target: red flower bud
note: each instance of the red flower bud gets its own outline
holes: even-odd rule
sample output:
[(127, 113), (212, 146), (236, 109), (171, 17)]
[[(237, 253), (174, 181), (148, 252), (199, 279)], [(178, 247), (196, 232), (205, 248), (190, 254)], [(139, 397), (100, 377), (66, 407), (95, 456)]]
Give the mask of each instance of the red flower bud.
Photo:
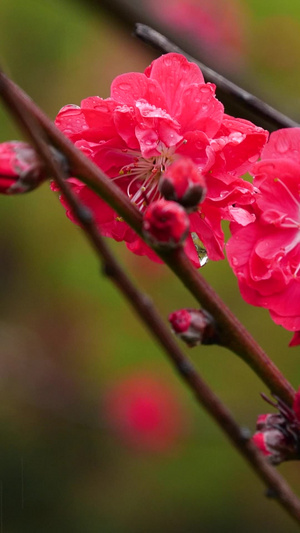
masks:
[(291, 457), (290, 456), (293, 451), (292, 447), (289, 444), (288, 440), (284, 434), (280, 429), (273, 428), (263, 432), (257, 432), (252, 436), (252, 441), (261, 451), (264, 455), (268, 457), (270, 462), (275, 465), (280, 463), (285, 460), (293, 458), (293, 453)]
[(281, 400), (276, 398), (277, 402), (275, 403), (269, 400), (266, 396), (262, 395), (267, 402), (278, 409), (278, 413), (259, 415), (256, 426), (257, 432), (252, 436), (252, 441), (262, 452), (267, 457), (272, 464), (278, 464), (284, 461), (296, 459), (300, 460), (300, 422), (296, 408), (298, 404), (299, 390), (296, 394), (293, 409), (289, 407)]
[(206, 192), (206, 184), (203, 176), (194, 162), (188, 158), (182, 157), (169, 166), (160, 179), (159, 184), (159, 190), (165, 199), (177, 202), (184, 206), (187, 210), (194, 210), (204, 199)]
[(170, 314), (169, 319), (174, 333), (184, 341), (191, 347), (201, 344), (218, 344), (218, 335), (214, 318), (205, 310), (189, 309), (181, 309)]
[[(10, 141), (0, 144), (0, 193), (5, 194), (17, 194), (29, 192), (37, 187), (48, 178), (46, 168), (43, 162), (39, 157), (36, 151), (27, 143), (20, 141)], [(56, 159), (58, 163), (63, 165), (65, 171), (67, 171), (67, 165), (64, 156), (53, 147), (50, 147), (52, 154)]]
[(166, 248), (175, 248), (182, 244), (187, 236), (189, 231), (189, 218), (183, 207), (176, 203), (167, 201), (162, 199), (152, 203), (147, 208), (144, 215), (143, 224), (143, 231), (148, 242), (157, 247)]

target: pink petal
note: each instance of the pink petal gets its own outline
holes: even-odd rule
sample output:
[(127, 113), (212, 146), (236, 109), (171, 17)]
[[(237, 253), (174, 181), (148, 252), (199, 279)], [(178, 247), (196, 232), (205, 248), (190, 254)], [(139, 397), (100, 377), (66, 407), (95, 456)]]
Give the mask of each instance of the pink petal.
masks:
[(159, 106), (166, 109), (170, 114), (176, 118), (182, 112), (183, 106), (188, 105), (188, 102), (183, 97), (184, 90), (194, 83), (204, 83), (204, 78), (199, 68), (196, 64), (188, 62), (186, 58), (180, 54), (171, 53), (162, 56), (153, 62), (145, 71), (145, 75), (158, 82), (162, 92), (165, 96), (166, 100), (166, 106)]
[(128, 243), (126, 243), (127, 248), (135, 254), (141, 256), (146, 256), (156, 263), (163, 263), (163, 262), (151, 248), (139, 237), (135, 234), (135, 238), (132, 242)]
[(221, 226), (220, 211), (204, 202), (201, 207), (201, 213), (197, 212), (190, 215), (191, 231), (197, 234), (207, 252), (209, 259), (217, 261), (224, 259), (224, 255), (223, 251), (224, 245), (224, 235)]
[(186, 102), (186, 105), (182, 106), (181, 111), (175, 116), (180, 123), (183, 131), (202, 130), (208, 137), (213, 137), (220, 127), (224, 112), (224, 106), (215, 98), (215, 86), (212, 84), (203, 84), (199, 85), (193, 84), (185, 89), (182, 96), (183, 102)]
[(166, 109), (166, 100), (164, 95), (156, 80), (152, 80), (145, 76), (145, 74), (132, 72), (118, 76), (113, 80), (111, 87), (111, 98), (121, 104), (125, 104), (129, 106), (134, 106), (137, 100), (144, 99), (150, 104), (163, 109)]
[(278, 159), (287, 158), (290, 160), (294, 160), (298, 165), (300, 161), (300, 128), (287, 128), (285, 129), (281, 129), (271, 133), (269, 141), (262, 151), (262, 159)]

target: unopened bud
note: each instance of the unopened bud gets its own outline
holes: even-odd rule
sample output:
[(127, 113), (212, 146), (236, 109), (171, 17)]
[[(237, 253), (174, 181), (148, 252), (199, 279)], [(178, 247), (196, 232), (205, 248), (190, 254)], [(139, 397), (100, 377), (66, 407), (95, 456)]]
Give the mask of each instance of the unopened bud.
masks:
[(169, 314), (169, 321), (171, 324), (173, 332), (183, 340), (188, 346), (193, 347), (199, 344), (218, 344), (218, 335), (215, 320), (207, 311), (194, 309), (182, 309)]
[(177, 202), (184, 206), (187, 210), (194, 210), (204, 199), (206, 192), (206, 184), (203, 176), (194, 162), (190, 158), (182, 157), (169, 166), (159, 180), (159, 190), (165, 199)]
[[(8, 141), (0, 144), (0, 193), (9, 195), (14, 194), (26, 193), (36, 188), (48, 178), (46, 167), (43, 162), (39, 157), (36, 151), (27, 143), (20, 141)], [(58, 152), (55, 148), (51, 147), (52, 154), (60, 164), (66, 167), (66, 162), (64, 156)]]
[(182, 244), (187, 236), (189, 231), (189, 218), (183, 207), (176, 203), (167, 201), (162, 199), (152, 203), (147, 208), (144, 215), (143, 224), (143, 232), (148, 242), (158, 248), (163, 248), (168, 249), (175, 248)]
[(288, 406), (281, 400), (277, 398), (277, 402), (273, 403), (263, 394), (263, 398), (269, 403), (278, 409), (278, 413), (267, 414), (259, 415), (256, 426), (257, 432), (252, 436), (252, 441), (269, 460), (273, 464), (278, 464), (284, 461), (296, 459), (300, 460), (300, 422), (297, 414), (294, 409), (299, 395), (299, 390), (295, 398), (293, 409)]
[(258, 416), (256, 424), (256, 429), (260, 431), (264, 431), (271, 428), (278, 426), (278, 425), (283, 423), (284, 419), (280, 414), (273, 413), (271, 414), (263, 414)]
[(278, 428), (274, 427), (261, 432), (257, 432), (253, 435), (252, 440), (254, 443), (269, 460), (273, 465), (279, 464), (284, 461), (299, 458), (299, 454), (297, 444), (289, 435), (284, 433), (283, 428)]

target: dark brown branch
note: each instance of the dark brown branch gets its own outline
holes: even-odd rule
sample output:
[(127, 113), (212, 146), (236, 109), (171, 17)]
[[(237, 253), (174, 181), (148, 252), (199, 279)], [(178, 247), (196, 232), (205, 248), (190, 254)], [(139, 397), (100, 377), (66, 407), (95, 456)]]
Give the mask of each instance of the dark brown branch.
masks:
[[(295, 392), (292, 386), (249, 333), (200, 274), (193, 267), (183, 251), (179, 249), (169, 253), (159, 252), (160, 256), (203, 307), (212, 314), (217, 322), (222, 339), (222, 343), (237, 354), (251, 367), (270, 389), (274, 393), (289, 405), (292, 405)], [(126, 222), (142, 237), (142, 216), (129, 199), (112, 181), (65, 137), (26, 94), (0, 72), (0, 94), (8, 107), (18, 121), (19, 115), (16, 109), (16, 104), (27, 110), (28, 114), (36, 119), (49, 139), (68, 159), (74, 174), (78, 176), (123, 217)]]
[(299, 124), (293, 120), (264, 102), (255, 96), (248, 92), (196, 59), (192, 57), (157, 31), (146, 25), (138, 23), (136, 24), (135, 35), (143, 41), (153, 46), (162, 53), (173, 52), (183, 54), (188, 60), (197, 64), (201, 69), (206, 81), (212, 82), (216, 84), (218, 89), (221, 89), (225, 94), (229, 94), (232, 98), (244, 108), (252, 111), (256, 117), (270, 123), (271, 129), (291, 127), (299, 127)]
[[(222, 63), (217, 63), (214, 58), (207, 56), (207, 50), (201, 48), (201, 43), (200, 39), (195, 43), (191, 37), (181, 32), (177, 32), (167, 27), (157, 17), (153, 16), (152, 12), (145, 1), (133, 0), (84, 0), (84, 5), (88, 4), (100, 14), (104, 10), (111, 15), (121, 24), (131, 31), (138, 19), (142, 24), (137, 24), (136, 35), (141, 39), (163, 53), (175, 51), (184, 54), (189, 60), (198, 64), (203, 72), (207, 80), (216, 83), (218, 96), (225, 105), (226, 110), (230, 114), (251, 120), (270, 131), (286, 127), (298, 127), (298, 123), (225, 78), (213, 69), (206, 66), (205, 62), (210, 64), (214, 63), (213, 68), (222, 69)], [(199, 54), (203, 61), (203, 63), (195, 59)], [(179, 42), (181, 48), (175, 45), (172, 41)], [(167, 32), (168, 38), (163, 36)], [(190, 53), (183, 52), (182, 49), (186, 50)], [(155, 30), (150, 27), (155, 27)]]
[(241, 454), (251, 466), (259, 477), (272, 492), (282, 507), (300, 524), (300, 501), (277, 471), (270, 465), (250, 440), (244, 437), (243, 432), (233, 418), (228, 410), (203, 380), (190, 361), (180, 349), (149, 298), (138, 290), (123, 270), (98, 232), (91, 213), (79, 201), (66, 180), (67, 176), (54, 158), (41, 129), (35, 119), (14, 98), (14, 111), (24, 131), (31, 141), (42, 158), (68, 202), (80, 223), (102, 264), (104, 272), (108, 275), (126, 298), (138, 316), (144, 323), (163, 348), (166, 354), (176, 370), (182, 377), (188, 385), (201, 405), (205, 408)]

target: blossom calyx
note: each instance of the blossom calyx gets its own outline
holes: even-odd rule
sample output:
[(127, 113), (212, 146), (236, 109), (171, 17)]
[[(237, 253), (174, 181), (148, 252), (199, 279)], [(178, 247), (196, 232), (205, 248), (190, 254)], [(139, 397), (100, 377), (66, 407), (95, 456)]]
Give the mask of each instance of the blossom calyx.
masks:
[(273, 464), (278, 464), (284, 461), (291, 460), (300, 459), (300, 413), (299, 409), (300, 389), (296, 394), (292, 409), (285, 404), (282, 400), (276, 398), (276, 403), (271, 402), (267, 397), (263, 396), (266, 401), (278, 409), (278, 413), (267, 414), (259, 415), (256, 426), (257, 432), (252, 436), (252, 441), (268, 459)]
[(184, 208), (175, 202), (168, 201), (161, 199), (149, 205), (146, 209), (143, 220), (143, 232), (146, 239), (150, 244), (157, 248), (171, 249), (180, 246), (184, 241), (188, 234), (190, 226), (189, 218)]
[(218, 344), (218, 334), (214, 318), (205, 310), (191, 309), (181, 309), (170, 314), (168, 318), (171, 324), (173, 332), (185, 342), (188, 346), (193, 347), (200, 344), (208, 345), (211, 344)]
[(206, 192), (206, 184), (203, 175), (199, 170), (196, 164), (189, 158), (185, 157), (181, 157), (169, 166), (161, 177), (159, 183), (159, 190), (166, 200), (169, 200), (177, 202), (184, 206), (187, 210), (192, 211), (196, 209), (199, 203), (200, 203), (204, 200)]

